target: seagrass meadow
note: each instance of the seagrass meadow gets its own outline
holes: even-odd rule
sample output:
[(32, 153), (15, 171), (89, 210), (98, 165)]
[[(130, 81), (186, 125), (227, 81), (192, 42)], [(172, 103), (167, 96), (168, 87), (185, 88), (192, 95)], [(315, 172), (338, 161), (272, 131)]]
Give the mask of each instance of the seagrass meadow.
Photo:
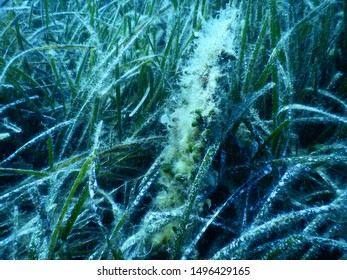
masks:
[(347, 0), (237, 0), (233, 1), (185, 0), (114, 0), (55, 0), (1, 0), (0, 5), (0, 259), (258, 259), (347, 259)]

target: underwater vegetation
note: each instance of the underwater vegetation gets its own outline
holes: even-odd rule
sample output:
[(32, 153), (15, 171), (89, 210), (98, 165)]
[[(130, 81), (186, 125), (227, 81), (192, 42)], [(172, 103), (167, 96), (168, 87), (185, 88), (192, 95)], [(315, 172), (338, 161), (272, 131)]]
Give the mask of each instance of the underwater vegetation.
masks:
[(0, 259), (343, 259), (347, 258), (347, 0), (278, 1), (274, 0), (244, 1), (175, 0), (114, 1), (92, 0), (35, 0), (23, 1), (0, 1)]

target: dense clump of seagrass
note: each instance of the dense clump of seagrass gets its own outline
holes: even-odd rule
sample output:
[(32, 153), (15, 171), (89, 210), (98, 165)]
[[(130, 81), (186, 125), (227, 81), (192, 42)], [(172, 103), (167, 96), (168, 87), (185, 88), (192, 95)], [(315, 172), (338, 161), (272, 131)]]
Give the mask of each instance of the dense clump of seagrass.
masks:
[(0, 259), (347, 259), (347, 174), (347, 101), (347, 7), (346, 1), (331, 0), (305, 1), (246, 0), (242, 1), (171, 1), (167, 0), (123, 1), (59, 1), (37, 0), (27, 2), (11, 0), (1, 4), (0, 19)]

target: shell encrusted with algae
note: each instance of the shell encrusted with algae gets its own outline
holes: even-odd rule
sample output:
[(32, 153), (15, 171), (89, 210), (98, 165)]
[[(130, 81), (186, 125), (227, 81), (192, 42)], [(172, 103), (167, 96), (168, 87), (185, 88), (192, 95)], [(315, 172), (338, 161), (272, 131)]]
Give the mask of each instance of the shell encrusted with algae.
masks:
[[(228, 86), (231, 82), (230, 73), (225, 73), (234, 65), (240, 40), (242, 23), (238, 9), (228, 8), (220, 13), (218, 17), (210, 20), (205, 23), (195, 42), (195, 49), (189, 60), (181, 70), (182, 74), (180, 79), (178, 92), (172, 92), (172, 104), (166, 113), (161, 118), (161, 122), (167, 126), (168, 136), (168, 143), (162, 154), (162, 166), (157, 184), (159, 189), (153, 201), (152, 207), (145, 216), (139, 231), (128, 240), (133, 244), (142, 242), (151, 254), (159, 256), (173, 246), (177, 228), (183, 208), (188, 199), (189, 190), (209, 144), (223, 128), (222, 121), (229, 95)], [(133, 248), (123, 246), (130, 258), (136, 255)], [(218, 181), (215, 177), (214, 180), (207, 180), (201, 190), (209, 187), (210, 182)], [(211, 176), (207, 176), (208, 179), (217, 172), (211, 170)], [(154, 212), (157, 220), (152, 220)]]

